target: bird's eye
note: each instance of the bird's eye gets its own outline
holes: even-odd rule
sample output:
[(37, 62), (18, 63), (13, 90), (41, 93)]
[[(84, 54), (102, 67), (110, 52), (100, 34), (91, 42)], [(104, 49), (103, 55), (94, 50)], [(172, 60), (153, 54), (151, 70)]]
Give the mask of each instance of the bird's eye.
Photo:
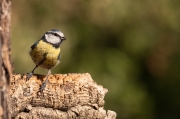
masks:
[(58, 37), (60, 36), (56, 33), (53, 34)]

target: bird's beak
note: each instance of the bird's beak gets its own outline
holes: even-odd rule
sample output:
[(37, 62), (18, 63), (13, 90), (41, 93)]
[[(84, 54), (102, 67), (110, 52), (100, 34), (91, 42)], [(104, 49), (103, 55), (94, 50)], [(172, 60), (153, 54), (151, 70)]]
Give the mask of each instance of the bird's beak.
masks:
[(62, 42), (63, 41), (67, 39), (65, 37), (61, 37)]

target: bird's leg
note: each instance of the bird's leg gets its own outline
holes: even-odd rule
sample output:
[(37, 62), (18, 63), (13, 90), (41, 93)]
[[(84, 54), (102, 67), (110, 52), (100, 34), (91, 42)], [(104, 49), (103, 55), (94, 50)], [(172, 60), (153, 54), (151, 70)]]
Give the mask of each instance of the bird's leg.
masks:
[(38, 66), (37, 64), (34, 69), (28, 74), (27, 79), (30, 79), (34, 73), (34, 71)]
[(45, 88), (48, 81), (48, 78), (51, 73), (51, 69), (49, 69), (47, 75), (46, 74), (46, 79), (44, 83), (41, 85), (40, 89), (41, 93)]
[(46, 59), (47, 52), (46, 54), (45, 52), (43, 56), (45, 57), (38, 63), (40, 64), (36, 65), (34, 69), (29, 73), (27, 78), (30, 79), (34, 73), (34, 70), (43, 63)]

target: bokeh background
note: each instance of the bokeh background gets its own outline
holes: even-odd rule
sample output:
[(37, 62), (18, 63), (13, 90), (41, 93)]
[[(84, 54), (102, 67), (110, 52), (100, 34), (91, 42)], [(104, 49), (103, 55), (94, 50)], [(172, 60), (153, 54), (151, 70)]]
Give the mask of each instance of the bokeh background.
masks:
[[(109, 90), (105, 98), (105, 110), (113, 110), (117, 112), (117, 119), (180, 119), (180, 50), (179, 46), (180, 42), (180, 0), (103, 0), (51, 0), (53, 1), (47, 0), (40, 1), (34, 0), (19, 0), (12, 2), (12, 57), (14, 64), (14, 73), (26, 73), (31, 71), (35, 65), (28, 54), (30, 47), (35, 41), (39, 40), (46, 31), (55, 28), (60, 30), (64, 33), (67, 40), (62, 43), (61, 48), (61, 63), (52, 71), (54, 74), (59, 73), (90, 73), (92, 77), (96, 82)], [(35, 73), (45, 74), (48, 72), (39, 68)]]

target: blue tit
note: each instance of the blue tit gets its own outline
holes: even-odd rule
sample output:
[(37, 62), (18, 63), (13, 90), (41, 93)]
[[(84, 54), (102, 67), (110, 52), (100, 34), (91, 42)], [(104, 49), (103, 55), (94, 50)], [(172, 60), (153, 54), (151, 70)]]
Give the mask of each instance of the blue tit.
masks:
[(43, 35), (41, 39), (36, 42), (35, 43), (35, 44), (31, 46), (31, 48), (30, 55), (33, 61), (36, 65), (34, 69), (28, 74), (27, 78), (30, 79), (34, 73), (34, 70), (39, 66), (43, 68), (48, 69), (48, 73), (47, 73), (45, 82), (41, 85), (40, 91), (42, 92), (46, 86), (46, 84), (48, 81), (48, 77), (51, 73), (51, 69), (57, 65), (58, 65), (60, 58), (60, 46), (62, 42), (62, 41), (66, 40), (63, 33), (60, 31), (55, 29), (51, 29), (53, 30), (48, 31)]

